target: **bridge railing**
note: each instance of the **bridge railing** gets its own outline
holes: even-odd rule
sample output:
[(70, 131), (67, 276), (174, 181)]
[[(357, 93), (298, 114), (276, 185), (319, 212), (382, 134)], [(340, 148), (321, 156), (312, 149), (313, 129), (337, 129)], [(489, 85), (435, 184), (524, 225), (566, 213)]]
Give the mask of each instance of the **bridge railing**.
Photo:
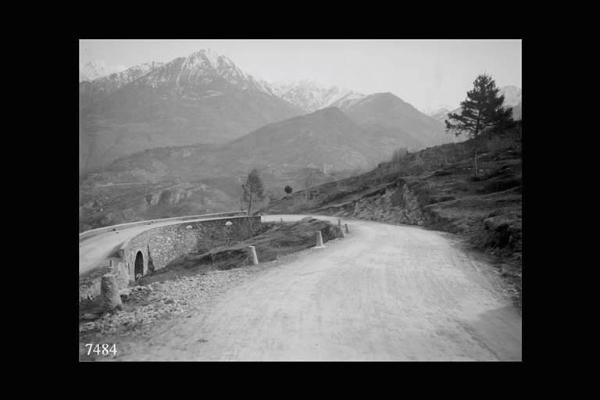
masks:
[(79, 234), (79, 240), (82, 240), (88, 237), (118, 229), (127, 228), (144, 225), (151, 225), (155, 223), (171, 221), (177, 220), (186, 221), (191, 219), (206, 218), (229, 217), (248, 215), (244, 212), (240, 211), (235, 211), (233, 212), (228, 212), (205, 214), (175, 217), (140, 221), (120, 224), (97, 228), (86, 231)]

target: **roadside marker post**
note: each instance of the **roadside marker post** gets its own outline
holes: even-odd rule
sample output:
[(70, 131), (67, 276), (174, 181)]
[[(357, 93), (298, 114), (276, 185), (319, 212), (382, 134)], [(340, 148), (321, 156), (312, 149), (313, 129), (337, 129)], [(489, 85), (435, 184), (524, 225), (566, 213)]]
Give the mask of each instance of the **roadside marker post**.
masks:
[(322, 234), (321, 231), (317, 231), (316, 234), (316, 244), (315, 248), (324, 248), (325, 246), (323, 244)]
[(248, 246), (248, 247), (250, 251), (252, 260), (252, 264), (255, 265), (259, 264), (258, 257), (257, 259), (257, 254), (255, 248), (255, 246)]
[(115, 309), (122, 309), (122, 302), (119, 294), (119, 290), (115, 274), (108, 273), (103, 275), (101, 279), (101, 291), (102, 305), (106, 311), (112, 311)]

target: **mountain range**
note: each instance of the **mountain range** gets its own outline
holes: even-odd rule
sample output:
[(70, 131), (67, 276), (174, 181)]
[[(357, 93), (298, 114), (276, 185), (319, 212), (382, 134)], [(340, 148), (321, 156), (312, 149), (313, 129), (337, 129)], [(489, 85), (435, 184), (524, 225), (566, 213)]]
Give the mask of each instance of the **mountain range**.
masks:
[(300, 81), (289, 84), (272, 84), (247, 74), (226, 57), (207, 50), (201, 50), (186, 57), (180, 57), (166, 63), (147, 63), (80, 83), (80, 230), (140, 219), (236, 209), (239, 205), (240, 183), (252, 168), (258, 168), (270, 196), (283, 196), (283, 187), (289, 184), (295, 189), (343, 178), (372, 168), (389, 159), (393, 151), (401, 147), (413, 151), (457, 140), (444, 132), (444, 122), (425, 114), (392, 93), (362, 94), (351, 90), (324, 86), (311, 81)]
[[(226, 144), (220, 145), (198, 145), (163, 147), (150, 149), (120, 158), (98, 172), (88, 174), (84, 183), (105, 186), (136, 183), (153, 183), (169, 181), (180, 181), (193, 182), (216, 177), (244, 177), (253, 167), (260, 170), (267, 186), (280, 186), (285, 183), (300, 185), (303, 175), (296, 173), (307, 168), (318, 170), (325, 174), (329, 171), (337, 172), (363, 170), (375, 167), (378, 163), (390, 157), (393, 149), (407, 146), (401, 131), (394, 134), (394, 130), (382, 131), (366, 129), (337, 107), (329, 107), (312, 113), (269, 124)], [(388, 95), (382, 94), (375, 97)]]
[(79, 91), (80, 109), (86, 110), (92, 103), (101, 101), (102, 99), (124, 86), (145, 75), (149, 72), (165, 64), (157, 62), (150, 62), (134, 66), (123, 71), (117, 72), (97, 78), (91, 81), (86, 81), (80, 82)]
[(80, 104), (80, 176), (90, 171), (104, 167), (117, 158), (147, 149), (165, 146), (176, 146), (203, 143), (226, 143), (266, 124), (302, 114), (303, 110), (273, 94), (264, 84), (242, 71), (229, 59), (207, 50), (202, 50), (185, 57), (181, 57), (164, 64), (154, 64), (127, 70), (122, 74), (80, 84), (80, 93), (85, 93)]
[[(100, 171), (87, 174), (80, 185), (80, 228), (85, 229), (133, 220), (237, 209), (241, 192), (240, 184), (252, 168), (258, 168), (269, 196), (275, 198), (282, 196), (284, 186), (289, 185), (296, 189), (347, 177), (372, 168), (390, 157), (394, 149), (413, 146), (413, 136), (407, 136), (405, 130), (395, 128), (394, 123), (402, 122), (392, 119), (388, 125), (378, 125), (376, 121), (384, 121), (387, 114), (399, 109), (409, 114), (415, 110), (389, 92), (366, 96), (367, 101), (356, 104), (345, 112), (336, 107), (331, 107), (264, 126), (226, 144), (175, 146), (150, 149), (117, 159)], [(369, 109), (373, 111), (374, 119), (367, 118)], [(443, 136), (435, 139), (442, 142)]]
[(311, 81), (300, 81), (289, 84), (271, 84), (255, 78), (241, 70), (228, 58), (208, 50), (201, 50), (186, 57), (177, 58), (167, 63), (153, 62), (139, 65), (92, 80), (80, 82), (80, 177), (91, 171), (100, 171), (116, 159), (151, 148), (202, 144), (224, 144), (268, 124), (329, 107), (338, 107), (363, 129), (381, 138), (391, 137), (400, 140), (402, 146), (414, 150), (448, 141), (441, 123), (425, 115), (392, 94), (364, 94), (336, 87), (326, 87)]
[(107, 76), (113, 73), (119, 72), (126, 68), (118, 67), (114, 67), (108, 66), (105, 62), (91, 61), (84, 64), (80, 64), (79, 69), (79, 82), (92, 81), (99, 78)]
[(336, 86), (326, 87), (314, 81), (302, 80), (291, 83), (277, 83), (271, 84), (273, 93), (285, 100), (299, 107), (307, 113), (313, 112), (320, 109), (332, 106), (343, 108), (349, 100), (358, 100), (365, 97), (366, 95), (346, 89), (339, 88)]

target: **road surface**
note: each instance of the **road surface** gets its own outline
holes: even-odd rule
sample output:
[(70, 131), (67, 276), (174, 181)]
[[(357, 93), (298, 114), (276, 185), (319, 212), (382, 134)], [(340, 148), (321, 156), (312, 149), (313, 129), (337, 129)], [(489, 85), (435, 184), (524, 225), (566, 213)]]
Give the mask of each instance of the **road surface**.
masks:
[(89, 271), (102, 264), (122, 243), (147, 230), (162, 226), (191, 222), (202, 220), (221, 219), (228, 217), (212, 217), (208, 216), (190, 219), (187, 217), (182, 217), (178, 219), (171, 218), (164, 220), (153, 220), (143, 225), (127, 226), (130, 224), (115, 225), (115, 231), (110, 231), (97, 233), (93, 233), (93, 236), (86, 236), (79, 241), (79, 274)]
[[(324, 249), (311, 249), (289, 256), (289, 260), (265, 269), (253, 278), (225, 292), (211, 308), (174, 321), (170, 327), (146, 339), (140, 338), (122, 360), (259, 360), (404, 361), (521, 360), (521, 315), (501, 293), (501, 283), (485, 262), (473, 258), (459, 248), (449, 235), (416, 227), (391, 225), (364, 221), (343, 221), (349, 223), (351, 231), (344, 239), (327, 242)], [(279, 221), (281, 215), (262, 217), (266, 220)], [(298, 219), (303, 216), (282, 216), (286, 220)]]

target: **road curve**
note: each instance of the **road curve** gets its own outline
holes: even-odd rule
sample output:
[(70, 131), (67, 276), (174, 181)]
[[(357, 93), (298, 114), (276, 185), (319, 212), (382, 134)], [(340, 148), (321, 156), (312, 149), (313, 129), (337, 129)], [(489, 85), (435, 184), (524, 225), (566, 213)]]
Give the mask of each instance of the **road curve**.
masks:
[[(301, 360), (404, 361), (521, 360), (522, 323), (520, 314), (500, 292), (501, 283), (485, 262), (473, 258), (458, 247), (448, 234), (412, 227), (353, 220), (347, 221), (352, 232), (343, 239), (328, 242), (325, 249), (310, 249), (289, 257), (289, 261), (264, 270), (254, 278), (228, 291), (205, 313), (196, 313), (181, 319), (168, 329), (146, 340), (141, 338), (131, 353), (124, 355), (123, 360)], [(264, 216), (263, 220), (294, 220), (303, 216)]]
[(147, 230), (162, 226), (205, 220), (224, 219), (229, 217), (212, 217), (210, 213), (209, 215), (196, 218), (185, 217), (154, 220), (148, 221), (144, 224), (137, 223), (114, 225), (114, 231), (103, 231), (107, 228), (103, 228), (100, 232), (80, 239), (79, 244), (79, 274), (89, 271), (100, 265), (124, 242)]

